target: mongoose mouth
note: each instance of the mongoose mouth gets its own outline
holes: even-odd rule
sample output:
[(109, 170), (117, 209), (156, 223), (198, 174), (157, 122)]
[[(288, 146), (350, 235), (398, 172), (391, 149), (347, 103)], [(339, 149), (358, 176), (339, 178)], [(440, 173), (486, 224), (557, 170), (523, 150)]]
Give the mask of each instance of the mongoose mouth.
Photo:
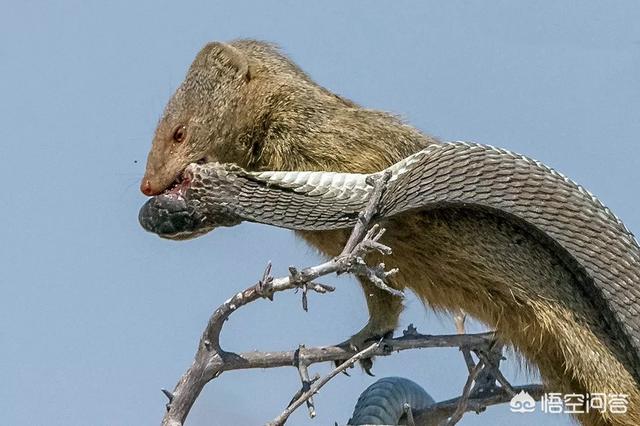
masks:
[[(191, 165), (188, 165), (176, 178), (172, 183), (161, 195), (166, 195), (171, 194), (180, 196), (184, 197), (191, 184), (193, 176)], [(192, 164), (202, 165), (206, 163), (206, 160), (203, 158)]]
[(186, 168), (173, 182), (168, 189), (165, 190), (161, 195), (172, 195), (182, 197), (184, 197), (190, 185), (191, 181), (191, 177)]

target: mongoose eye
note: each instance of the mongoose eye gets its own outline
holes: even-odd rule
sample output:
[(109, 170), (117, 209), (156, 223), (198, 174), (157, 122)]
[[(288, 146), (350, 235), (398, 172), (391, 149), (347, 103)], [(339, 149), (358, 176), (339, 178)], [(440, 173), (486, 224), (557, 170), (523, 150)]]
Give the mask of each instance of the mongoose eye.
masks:
[(173, 134), (173, 138), (174, 142), (178, 143), (183, 142), (186, 138), (187, 134), (187, 130), (185, 125), (179, 125), (175, 130)]

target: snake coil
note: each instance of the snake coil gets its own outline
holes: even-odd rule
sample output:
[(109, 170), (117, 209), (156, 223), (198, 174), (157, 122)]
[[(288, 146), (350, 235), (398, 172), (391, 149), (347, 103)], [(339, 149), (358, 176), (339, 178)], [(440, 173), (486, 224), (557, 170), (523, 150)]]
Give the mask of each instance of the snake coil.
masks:
[(378, 380), (362, 392), (355, 406), (353, 414), (347, 424), (352, 425), (393, 425), (406, 424), (403, 420), (405, 414), (404, 405), (409, 404), (410, 408), (415, 411), (422, 410), (433, 404), (434, 400), (420, 385), (408, 379), (400, 377), (387, 377)]

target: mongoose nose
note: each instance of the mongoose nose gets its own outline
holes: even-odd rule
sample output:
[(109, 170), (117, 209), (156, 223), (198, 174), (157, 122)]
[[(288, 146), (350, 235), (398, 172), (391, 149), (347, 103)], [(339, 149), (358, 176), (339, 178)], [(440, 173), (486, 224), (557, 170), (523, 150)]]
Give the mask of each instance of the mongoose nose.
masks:
[(144, 179), (141, 184), (140, 189), (142, 193), (148, 196), (150, 196), (155, 195), (150, 182), (148, 179)]

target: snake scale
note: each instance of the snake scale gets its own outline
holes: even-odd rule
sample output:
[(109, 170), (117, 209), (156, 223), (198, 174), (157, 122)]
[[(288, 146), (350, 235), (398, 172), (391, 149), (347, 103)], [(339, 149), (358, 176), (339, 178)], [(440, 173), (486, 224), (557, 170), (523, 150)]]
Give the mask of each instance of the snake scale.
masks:
[[(590, 193), (563, 175), (535, 160), (495, 147), (463, 142), (430, 145), (390, 167), (391, 177), (383, 194), (378, 215), (379, 220), (415, 210), (459, 206), (488, 210), (521, 224), (543, 243), (549, 245), (560, 260), (575, 273), (580, 288), (601, 312), (609, 331), (621, 345), (636, 381), (640, 384), (640, 249), (633, 235), (615, 215)], [(368, 177), (378, 177), (382, 172), (370, 175), (327, 172), (294, 172), (276, 171), (248, 172), (234, 165), (210, 163), (188, 165), (180, 184), (169, 191), (148, 201), (140, 212), (139, 219), (144, 228), (166, 238), (187, 238), (203, 234), (218, 226), (232, 226), (243, 221), (263, 223), (296, 230), (323, 230), (352, 227), (365, 206), (373, 188)]]

